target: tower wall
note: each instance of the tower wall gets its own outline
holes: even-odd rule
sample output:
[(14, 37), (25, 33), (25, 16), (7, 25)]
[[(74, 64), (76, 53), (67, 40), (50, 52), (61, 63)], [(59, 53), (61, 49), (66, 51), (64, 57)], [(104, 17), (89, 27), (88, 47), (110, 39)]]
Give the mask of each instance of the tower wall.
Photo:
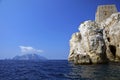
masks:
[(112, 14), (117, 12), (117, 9), (115, 5), (100, 5), (102, 6), (98, 6), (96, 14), (95, 21), (98, 23), (111, 16)]

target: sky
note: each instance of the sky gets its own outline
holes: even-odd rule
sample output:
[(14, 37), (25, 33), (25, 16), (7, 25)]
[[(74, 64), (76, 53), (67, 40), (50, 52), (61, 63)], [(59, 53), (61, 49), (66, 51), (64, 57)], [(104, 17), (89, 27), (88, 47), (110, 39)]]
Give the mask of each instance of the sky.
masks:
[(117, 6), (119, 12), (120, 10), (120, 0), (0, 0), (0, 59), (8, 59), (14, 57), (14, 56), (29, 53), (36, 53), (47, 58), (48, 59), (67, 59), (69, 54), (69, 41), (73, 33), (78, 31), (78, 26), (79, 26), (81, 22), (83, 22), (87, 20), (93, 20), (95, 19), (95, 15), (96, 9), (98, 5), (113, 4)]

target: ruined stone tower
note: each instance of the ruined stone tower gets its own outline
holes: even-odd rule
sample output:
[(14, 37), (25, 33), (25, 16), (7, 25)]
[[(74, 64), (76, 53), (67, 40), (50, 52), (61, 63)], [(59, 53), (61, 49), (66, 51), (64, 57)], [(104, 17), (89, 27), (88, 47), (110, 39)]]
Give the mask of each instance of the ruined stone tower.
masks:
[(118, 12), (117, 11), (117, 9), (115, 5), (100, 5), (102, 6), (98, 6), (96, 14), (95, 21), (98, 23), (111, 16), (111, 14)]

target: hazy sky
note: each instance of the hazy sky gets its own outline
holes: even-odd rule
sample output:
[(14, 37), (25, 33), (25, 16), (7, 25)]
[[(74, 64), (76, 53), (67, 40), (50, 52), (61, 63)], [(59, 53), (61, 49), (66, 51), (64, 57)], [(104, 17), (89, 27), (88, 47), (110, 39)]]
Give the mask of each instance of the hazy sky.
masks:
[(0, 0), (0, 59), (9, 58), (11, 58), (16, 55), (22, 55), (20, 54), (31, 52), (38, 53), (43, 56), (49, 59), (67, 59), (69, 52), (69, 40), (71, 37), (72, 33), (78, 31), (78, 27), (80, 23), (86, 20), (94, 20), (94, 18), (97, 6), (103, 4), (116, 4), (117, 7), (120, 12), (120, 0)]

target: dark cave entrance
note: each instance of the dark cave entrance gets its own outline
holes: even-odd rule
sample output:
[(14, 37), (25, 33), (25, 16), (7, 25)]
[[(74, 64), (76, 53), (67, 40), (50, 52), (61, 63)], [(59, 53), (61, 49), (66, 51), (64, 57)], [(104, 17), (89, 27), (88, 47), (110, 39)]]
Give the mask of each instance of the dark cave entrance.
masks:
[(107, 40), (110, 42), (110, 38), (108, 36)]
[(112, 45), (109, 45), (110, 50), (112, 53), (114, 57), (116, 54), (116, 47)]

